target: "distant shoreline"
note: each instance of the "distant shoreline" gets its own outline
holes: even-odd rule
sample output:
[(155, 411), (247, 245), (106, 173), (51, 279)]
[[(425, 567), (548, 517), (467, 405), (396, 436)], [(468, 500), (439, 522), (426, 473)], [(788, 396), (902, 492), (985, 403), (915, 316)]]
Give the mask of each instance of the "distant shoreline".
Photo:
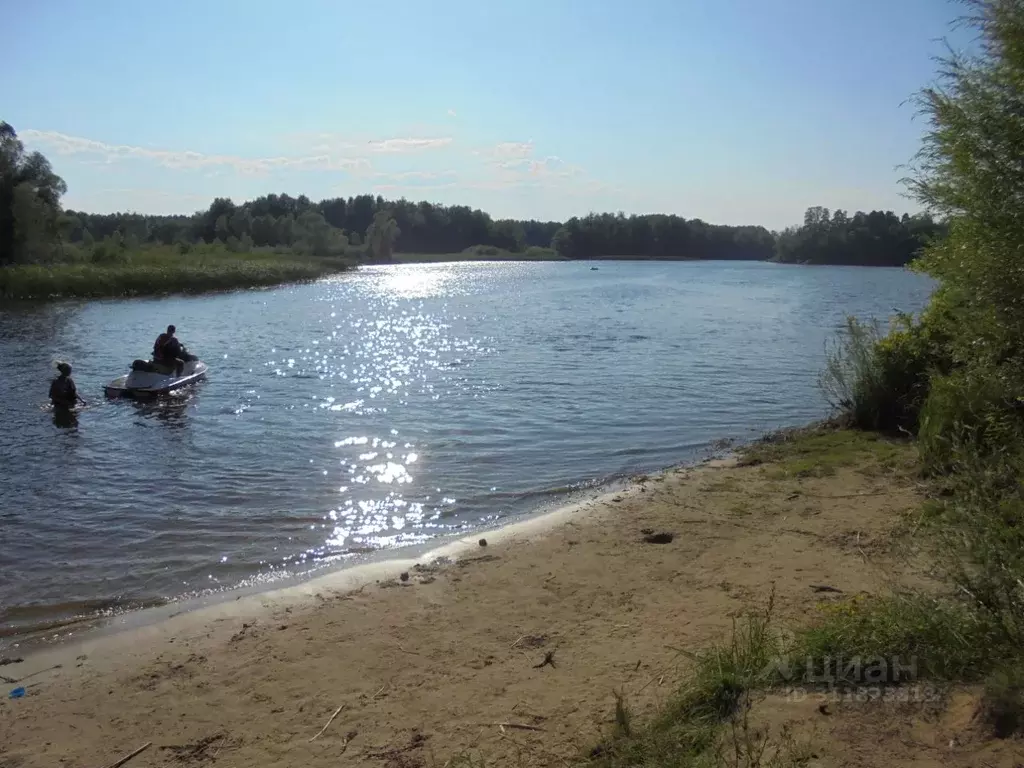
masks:
[(533, 248), (521, 253), (489, 248), (478, 248), (456, 253), (395, 253), (391, 260), (369, 260), (358, 264), (342, 257), (320, 258), (291, 254), (241, 253), (202, 260), (182, 259), (146, 259), (139, 263), (129, 260), (119, 264), (63, 263), (48, 265), (17, 265), (0, 267), (0, 300), (36, 303), (72, 299), (147, 298), (172, 295), (200, 295), (235, 290), (271, 287), (314, 280), (366, 266), (485, 262), (574, 262), (582, 264), (601, 262), (724, 262), (777, 264), (787, 266), (845, 266), (878, 267), (864, 264), (807, 264), (758, 259), (657, 258), (646, 256), (613, 255), (584, 259), (568, 259), (549, 249)]
[(353, 269), (354, 263), (345, 257), (314, 257), (291, 253), (263, 252), (233, 253), (221, 248), (210, 248), (183, 255), (169, 248), (128, 252), (112, 262), (64, 262), (52, 264), (26, 264), (0, 267), (0, 300), (34, 302), (70, 299), (126, 298), (211, 293), (250, 288), (262, 288), (317, 279)]

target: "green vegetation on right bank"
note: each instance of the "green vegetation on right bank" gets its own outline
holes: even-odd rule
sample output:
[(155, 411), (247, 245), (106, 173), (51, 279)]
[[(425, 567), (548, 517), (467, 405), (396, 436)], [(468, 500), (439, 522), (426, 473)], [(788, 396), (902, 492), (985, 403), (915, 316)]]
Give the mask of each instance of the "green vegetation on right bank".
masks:
[[(971, 21), (984, 43), (975, 57), (957, 56), (945, 64), (941, 83), (920, 93), (920, 106), (930, 123), (909, 185), (919, 200), (949, 220), (949, 236), (930, 245), (914, 266), (939, 280), (939, 287), (921, 317), (898, 316), (888, 331), (851, 321), (842, 342), (833, 350), (821, 384), (850, 427), (915, 437), (921, 472), (934, 491), (915, 528), (935, 550), (935, 560), (951, 589), (941, 600), (910, 595), (899, 606), (882, 600), (818, 635), (822, 647), (852, 652), (893, 652), (913, 644), (929, 675), (960, 681), (988, 680), (989, 691), (1000, 690), (1003, 711), (1015, 701), (1017, 722), (1024, 727), (1024, 519), (1024, 274), (1019, 248), (1024, 239), (1024, 218), (1019, 213), (1024, 189), (1024, 67), (1024, 4), (1016, 0), (973, 0)], [(998, 716), (1004, 730), (1010, 711)], [(907, 609), (916, 602), (928, 610)]]
[(976, 717), (997, 739), (1024, 733), (1024, 270), (1021, 265), (1024, 133), (1024, 4), (1018, 0), (971, 0), (971, 20), (983, 43), (976, 57), (957, 56), (945, 64), (941, 85), (923, 90), (919, 103), (930, 122), (910, 185), (919, 200), (950, 221), (948, 238), (931, 242), (914, 266), (938, 279), (941, 285), (920, 317), (898, 316), (888, 330), (852, 321), (833, 351), (821, 383), (846, 431), (821, 431), (759, 445), (747, 452), (747, 461), (769, 461), (796, 474), (821, 476), (870, 448), (879, 460), (900, 459), (893, 440), (911, 440), (918, 457), (912, 470), (931, 496), (907, 529), (911, 544), (929, 555), (942, 581), (938, 589), (845, 600), (783, 644), (765, 615), (750, 616), (738, 624), (730, 643), (697, 655), (690, 679), (653, 721), (639, 725), (617, 710), (616, 727), (591, 760), (601, 766), (804, 766), (808, 756), (786, 746), (744, 738), (752, 693), (781, 685), (766, 657), (840, 665), (840, 659), (914, 660), (911, 670), (885, 665), (842, 680), (844, 686), (900, 686), (915, 680), (944, 686), (970, 685), (981, 691)]

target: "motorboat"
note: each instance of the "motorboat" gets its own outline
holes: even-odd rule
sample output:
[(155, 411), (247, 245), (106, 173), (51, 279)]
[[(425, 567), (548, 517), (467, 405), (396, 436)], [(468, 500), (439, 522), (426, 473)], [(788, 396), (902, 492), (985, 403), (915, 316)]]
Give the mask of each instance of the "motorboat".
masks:
[(138, 359), (133, 362), (129, 373), (114, 380), (103, 388), (107, 397), (151, 397), (169, 393), (195, 383), (205, 378), (209, 365), (189, 354), (180, 372), (174, 365)]

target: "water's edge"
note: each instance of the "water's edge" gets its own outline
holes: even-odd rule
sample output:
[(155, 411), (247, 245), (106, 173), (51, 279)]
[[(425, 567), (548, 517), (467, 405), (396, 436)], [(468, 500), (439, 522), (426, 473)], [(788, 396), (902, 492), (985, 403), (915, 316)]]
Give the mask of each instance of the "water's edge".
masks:
[[(293, 287), (183, 299), (77, 302), (15, 312), (0, 308), (2, 442), (10, 446), (0, 540), (0, 648), (54, 644), (152, 608), (165, 615), (303, 583), (341, 570), (409, 556), (591, 496), (630, 477), (700, 460), (722, 436), (743, 444), (781, 426), (813, 421), (826, 407), (814, 382), (827, 342), (849, 314), (868, 319), (900, 304), (916, 310), (933, 288), (893, 270), (787, 270), (758, 264), (609, 262), (596, 273), (571, 264), (387, 266)], [(176, 321), (187, 343), (215, 363), (216, 375), (184, 396), (156, 404), (99, 401), (98, 389), (150, 344), (156, 322)], [(73, 360), (80, 392), (97, 392), (97, 405), (74, 424), (58, 424), (38, 403), (56, 359)]]
[(602, 483), (567, 493), (560, 498), (491, 525), (482, 525), (467, 532), (443, 535), (424, 543), (380, 550), (313, 571), (289, 576), (272, 582), (221, 590), (207, 595), (175, 599), (160, 605), (125, 610), (111, 616), (83, 617), (71, 631), (52, 634), (13, 635), (0, 644), (0, 657), (16, 654), (35, 667), (41, 662), (58, 663), (83, 649), (151, 633), (175, 619), (193, 627), (219, 619), (253, 617), (269, 609), (307, 602), (326, 592), (345, 593), (372, 583), (394, 579), (415, 566), (456, 559), (470, 551), (483, 551), (481, 539), (489, 546), (523, 535), (543, 535), (568, 519), (617, 497), (639, 492), (643, 479), (655, 478), (685, 469), (696, 469), (731, 457), (752, 440), (741, 443), (730, 441), (727, 448), (708, 446), (703, 457), (670, 465), (660, 469), (612, 478)]

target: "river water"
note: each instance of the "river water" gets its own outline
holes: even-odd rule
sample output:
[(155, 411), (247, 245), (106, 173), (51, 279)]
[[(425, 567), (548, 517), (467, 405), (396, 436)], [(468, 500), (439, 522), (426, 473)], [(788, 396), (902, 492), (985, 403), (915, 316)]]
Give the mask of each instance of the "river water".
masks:
[[(465, 263), (370, 267), (312, 284), (210, 296), (79, 302), (0, 308), (0, 639), (53, 629), (69, 620), (299, 574), (375, 550), (414, 544), (528, 512), (578, 489), (624, 475), (701, 457), (720, 438), (749, 439), (773, 428), (804, 423), (826, 412), (816, 385), (826, 342), (849, 314), (868, 317), (921, 309), (932, 288), (928, 279), (897, 269), (789, 266), (730, 262), (601, 262), (595, 272), (589, 263)], [(103, 400), (102, 386), (144, 356), (167, 323), (177, 324), (179, 337), (212, 366), (208, 380), (189, 393), (155, 404)], [(80, 393), (91, 403), (71, 426), (57, 424), (45, 401), (57, 359), (72, 361)]]

